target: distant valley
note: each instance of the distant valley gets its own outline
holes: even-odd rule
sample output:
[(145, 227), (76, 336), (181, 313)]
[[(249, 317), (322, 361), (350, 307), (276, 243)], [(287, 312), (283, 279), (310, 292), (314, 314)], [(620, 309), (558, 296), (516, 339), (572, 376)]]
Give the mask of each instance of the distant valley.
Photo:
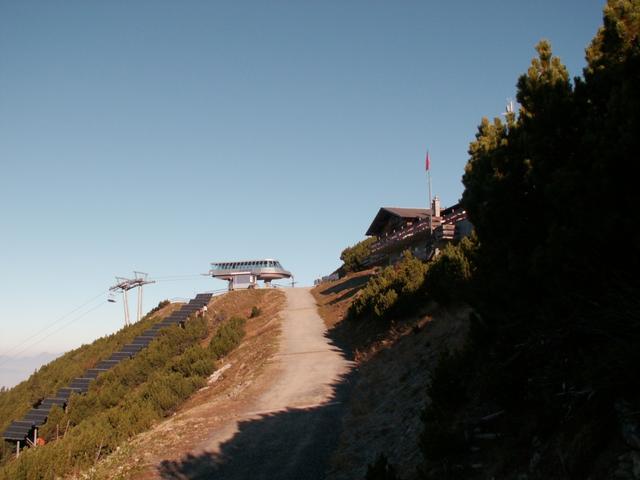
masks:
[(52, 353), (44, 352), (36, 355), (20, 357), (16, 357), (0, 355), (0, 387), (10, 388), (25, 380), (37, 369), (61, 355), (60, 353)]

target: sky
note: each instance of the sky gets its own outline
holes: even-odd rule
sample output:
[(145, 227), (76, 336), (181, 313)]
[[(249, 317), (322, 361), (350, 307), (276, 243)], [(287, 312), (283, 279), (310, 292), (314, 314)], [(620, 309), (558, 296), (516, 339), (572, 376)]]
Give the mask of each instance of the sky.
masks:
[(447, 207), (460, 199), (468, 146), (482, 117), (500, 116), (508, 98), (514, 98), (517, 77), (526, 71), (538, 41), (546, 37), (574, 77), (582, 74), (584, 49), (600, 25), (603, 0), (485, 1), (226, 1), (0, 1), (0, 355), (15, 356), (64, 351), (119, 329), (123, 322), (122, 303), (106, 303), (106, 292), (118, 276), (130, 276), (137, 269), (160, 281), (145, 288), (144, 307), (146, 311), (165, 298), (183, 298), (226, 285), (203, 275), (212, 261), (276, 257), (305, 286), (338, 267), (341, 249), (359, 241), (380, 206), (418, 207), (427, 205), (427, 184), (424, 169), (425, 151), (430, 151), (433, 190)]

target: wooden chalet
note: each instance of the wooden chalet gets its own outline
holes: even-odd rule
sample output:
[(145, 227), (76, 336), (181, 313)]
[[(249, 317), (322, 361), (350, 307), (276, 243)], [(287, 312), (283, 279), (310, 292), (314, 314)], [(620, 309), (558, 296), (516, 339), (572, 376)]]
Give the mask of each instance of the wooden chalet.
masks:
[(457, 241), (471, 233), (472, 226), (468, 220), (466, 212), (458, 203), (441, 210), (439, 199), (434, 197), (431, 208), (409, 208), (387, 207), (380, 208), (366, 233), (367, 236), (375, 236), (378, 240), (371, 246), (372, 254), (366, 263), (372, 265), (395, 263), (404, 250), (410, 250), (417, 257), (427, 260), (437, 253), (444, 243), (451, 241)]

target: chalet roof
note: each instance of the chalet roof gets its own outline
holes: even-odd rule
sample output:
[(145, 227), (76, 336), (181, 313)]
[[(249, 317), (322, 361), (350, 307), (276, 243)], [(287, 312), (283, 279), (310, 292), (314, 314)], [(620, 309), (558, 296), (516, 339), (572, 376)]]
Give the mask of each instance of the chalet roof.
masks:
[(382, 231), (385, 225), (394, 218), (399, 218), (409, 220), (413, 219), (415, 220), (428, 217), (432, 210), (425, 208), (412, 208), (390, 207), (381, 207), (378, 212), (366, 233), (367, 236), (379, 235)]

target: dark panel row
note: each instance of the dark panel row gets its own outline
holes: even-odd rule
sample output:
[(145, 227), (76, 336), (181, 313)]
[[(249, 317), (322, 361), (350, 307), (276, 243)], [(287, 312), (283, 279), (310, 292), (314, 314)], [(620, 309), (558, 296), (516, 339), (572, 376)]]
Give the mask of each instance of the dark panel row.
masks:
[(131, 358), (146, 347), (158, 336), (161, 329), (178, 324), (183, 324), (194, 313), (207, 305), (211, 298), (212, 294), (198, 294), (195, 298), (135, 338), (130, 343), (123, 346), (120, 351), (115, 352), (107, 359), (97, 363), (94, 367), (87, 370), (83, 375), (72, 380), (68, 387), (60, 388), (55, 396), (46, 398), (35, 408), (31, 409), (22, 420), (12, 422), (2, 435), (5, 440), (14, 441), (24, 441), (33, 434), (33, 429), (39, 427), (45, 423), (52, 408), (57, 405), (65, 409), (71, 393), (83, 394), (87, 392), (91, 383), (102, 373), (112, 368), (123, 360)]

